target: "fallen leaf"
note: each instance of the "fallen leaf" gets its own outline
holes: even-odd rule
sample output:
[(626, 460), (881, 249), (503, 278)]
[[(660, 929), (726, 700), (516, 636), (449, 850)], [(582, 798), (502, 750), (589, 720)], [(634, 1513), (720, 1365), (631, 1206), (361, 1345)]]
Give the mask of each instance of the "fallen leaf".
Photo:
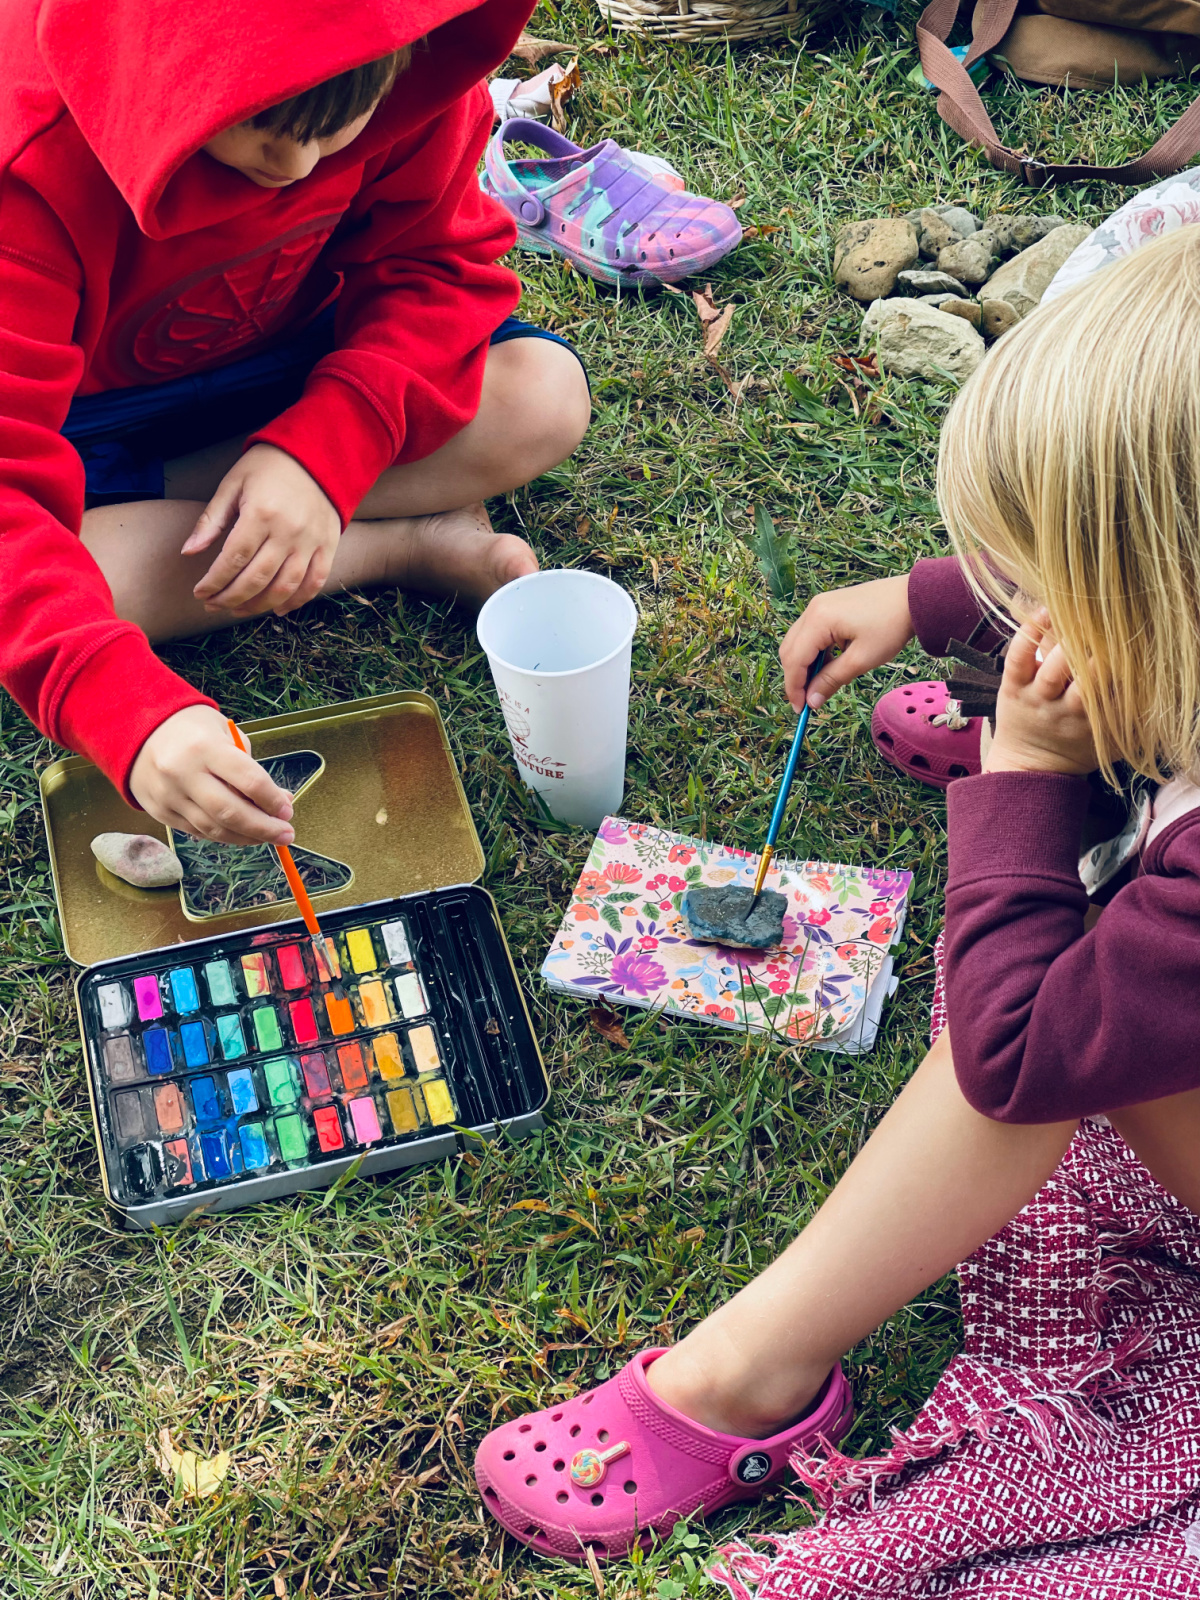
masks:
[(591, 1027), (612, 1044), (622, 1049), (629, 1049), (629, 1041), (615, 1012), (608, 1006), (596, 1006), (588, 1011), (588, 1020)]
[(735, 307), (731, 304), (719, 309), (713, 300), (712, 287), (709, 283), (703, 291), (692, 291), (692, 297), (704, 334), (703, 354), (710, 359), (715, 356), (733, 318)]
[(508, 1210), (528, 1211), (544, 1213), (550, 1211), (550, 1206), (546, 1201), (538, 1199), (524, 1199), (513, 1204)]
[(564, 108), (566, 103), (581, 86), (581, 75), (577, 58), (573, 58), (564, 71), (562, 77), (550, 85), (551, 111), (551, 120), (553, 128), (560, 133), (565, 133), (566, 121)]
[(749, 242), (759, 238), (764, 238), (779, 232), (779, 225), (752, 225), (743, 230), (743, 242)]
[(880, 374), (877, 363), (876, 354), (873, 352), (865, 357), (847, 353), (840, 353), (833, 358), (834, 364), (844, 371), (856, 376), (860, 373), (868, 377), (879, 378)]
[(605, 1581), (598, 1563), (594, 1547), (589, 1544), (586, 1548), (586, 1562), (594, 1584), (599, 1600), (604, 1600), (606, 1589)]
[(165, 1476), (174, 1481), (178, 1481), (184, 1493), (194, 1498), (206, 1498), (217, 1492), (227, 1475), (232, 1460), (228, 1451), (222, 1451), (212, 1458), (201, 1458), (192, 1450), (180, 1452), (173, 1443), (169, 1429), (163, 1428), (158, 1435), (157, 1448), (153, 1442), (148, 1445), (149, 1453)]
[(288, 1600), (288, 1590), (286, 1581), (283, 1575), (277, 1572), (273, 1575), (272, 1582), (273, 1591), (279, 1600)]
[(518, 57), (532, 64), (536, 64), (546, 55), (569, 52), (575, 49), (574, 45), (562, 42), (539, 38), (522, 33), (512, 50), (510, 55)]
[(740, 192), (727, 203), (732, 210), (738, 210), (745, 204), (747, 197), (746, 192)]
[(764, 506), (757, 506), (755, 513), (755, 538), (751, 543), (751, 548), (756, 556), (770, 592), (777, 601), (788, 603), (794, 598), (796, 580), (794, 556), (791, 547), (791, 541), (787, 536), (778, 534), (772, 519)]

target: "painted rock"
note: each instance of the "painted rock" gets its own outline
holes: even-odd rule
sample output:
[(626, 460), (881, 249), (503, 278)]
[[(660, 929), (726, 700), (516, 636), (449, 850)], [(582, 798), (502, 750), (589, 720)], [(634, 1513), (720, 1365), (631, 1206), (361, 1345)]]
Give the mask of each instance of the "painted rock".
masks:
[(1056, 228), (1001, 266), (980, 293), (984, 332), (995, 337), (1026, 316), (1037, 306), (1059, 268), (1092, 231), (1086, 225), (1068, 224)]
[(986, 350), (982, 339), (966, 319), (907, 297), (878, 300), (868, 308), (862, 327), (860, 349), (875, 344), (880, 368), (904, 376), (918, 376), (937, 382), (963, 382), (977, 368)]
[(867, 302), (891, 294), (898, 273), (915, 265), (919, 258), (917, 232), (906, 218), (853, 221), (843, 227), (837, 236), (834, 258), (834, 276), (836, 285), (859, 301)]
[(788, 905), (788, 897), (778, 892), (764, 889), (748, 919), (746, 913), (754, 899), (752, 887), (731, 885), (724, 887), (698, 887), (689, 889), (683, 896), (681, 910), (694, 939), (735, 947), (765, 949), (780, 942), (783, 935), (783, 921)]
[(96, 836), (91, 842), (92, 854), (107, 870), (131, 885), (142, 888), (161, 887), (179, 882), (183, 876), (183, 869), (177, 857), (163, 842), (151, 836), (108, 832)]

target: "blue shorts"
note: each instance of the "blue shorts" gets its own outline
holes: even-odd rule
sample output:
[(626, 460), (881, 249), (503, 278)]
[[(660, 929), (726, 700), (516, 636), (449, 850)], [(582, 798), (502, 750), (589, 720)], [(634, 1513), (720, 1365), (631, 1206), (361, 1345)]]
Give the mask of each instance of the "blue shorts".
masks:
[[(74, 399), (61, 432), (75, 447), (86, 466), (86, 507), (164, 497), (164, 463), (234, 436), (255, 431), (297, 401), (314, 364), (334, 349), (334, 306), (330, 305), (296, 336), (266, 351), (209, 371), (147, 386), (118, 389)], [(574, 350), (562, 337), (510, 316), (490, 336), (493, 345), (519, 338), (541, 338)]]

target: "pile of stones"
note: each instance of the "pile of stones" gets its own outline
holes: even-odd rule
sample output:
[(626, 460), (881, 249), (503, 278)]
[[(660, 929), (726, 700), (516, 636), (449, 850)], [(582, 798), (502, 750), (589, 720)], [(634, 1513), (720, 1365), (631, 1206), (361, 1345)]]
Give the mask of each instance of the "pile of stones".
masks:
[(859, 347), (876, 346), (880, 368), (908, 376), (964, 381), (982, 361), (987, 340), (1000, 337), (1036, 307), (1060, 267), (1092, 230), (1056, 216), (992, 216), (983, 222), (962, 206), (942, 205), (911, 211), (902, 217), (855, 221), (840, 229), (835, 246), (834, 275), (837, 286), (867, 306)]

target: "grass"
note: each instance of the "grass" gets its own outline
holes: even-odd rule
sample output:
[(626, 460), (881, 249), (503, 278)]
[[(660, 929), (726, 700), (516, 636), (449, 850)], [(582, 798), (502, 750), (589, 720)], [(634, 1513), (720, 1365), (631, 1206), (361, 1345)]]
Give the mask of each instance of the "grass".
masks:
[[(634, 1016), (627, 1051), (590, 1030), (581, 1005), (552, 999), (535, 976), (589, 841), (541, 826), (523, 797), (470, 619), (444, 606), (387, 593), (341, 599), (168, 654), (170, 662), (243, 718), (403, 687), (427, 687), (443, 707), (555, 1089), (545, 1135), (411, 1173), (192, 1224), (161, 1237), (120, 1233), (102, 1206), (72, 1007), (37, 808), (36, 774), (55, 754), (7, 701), (0, 708), (0, 979), (5, 1033), (0, 1083), (0, 1595), (6, 1599), (407, 1595), (563, 1600), (596, 1592), (590, 1573), (525, 1555), (483, 1518), (470, 1483), (471, 1450), (492, 1422), (601, 1380), (641, 1345), (678, 1336), (767, 1262), (814, 1211), (920, 1057), (945, 856), (943, 803), (881, 763), (868, 738), (872, 700), (921, 659), (872, 673), (816, 719), (784, 839), (788, 851), (914, 868), (916, 902), (899, 963), (903, 982), (874, 1055), (843, 1059)], [(603, 135), (672, 156), (695, 189), (742, 202), (748, 242), (712, 275), (716, 301), (737, 306), (720, 357), (741, 399), (704, 360), (690, 297), (621, 298), (560, 266), (521, 256), (526, 314), (571, 337), (587, 359), (596, 403), (592, 430), (573, 461), (495, 509), (497, 526), (524, 530), (546, 562), (605, 571), (635, 594), (644, 619), (636, 641), (626, 814), (750, 847), (761, 835), (792, 720), (780, 702), (776, 645), (809, 592), (894, 571), (943, 548), (931, 486), (943, 391), (887, 379), (855, 395), (834, 358), (856, 346), (859, 312), (830, 286), (831, 238), (842, 221), (942, 200), (1099, 220), (1123, 195), (1096, 184), (1041, 198), (994, 171), (937, 121), (931, 98), (910, 86), (912, 15), (798, 45), (787, 40), (729, 51), (609, 40), (591, 9), (541, 10), (534, 32), (580, 40), (584, 82), (568, 131), (583, 144)], [(870, 1452), (913, 1415), (957, 1344), (956, 1297), (949, 1282), (897, 1316), (849, 1358), (860, 1411), (848, 1448)], [(1188, 85), (1085, 97), (1012, 88), (992, 94), (997, 121), (1013, 144), (1119, 159), (1148, 144), (1189, 102)], [(699, 1594), (711, 1544), (747, 1530), (796, 1526), (811, 1515), (806, 1502), (778, 1493), (606, 1575), (614, 1600)], [(233, 1455), (224, 1493), (198, 1504), (179, 1495), (146, 1449), (164, 1426), (181, 1446)], [(764, 508), (793, 545), (796, 596), (773, 601), (749, 546)], [(797, 379), (824, 402), (817, 427)]]

